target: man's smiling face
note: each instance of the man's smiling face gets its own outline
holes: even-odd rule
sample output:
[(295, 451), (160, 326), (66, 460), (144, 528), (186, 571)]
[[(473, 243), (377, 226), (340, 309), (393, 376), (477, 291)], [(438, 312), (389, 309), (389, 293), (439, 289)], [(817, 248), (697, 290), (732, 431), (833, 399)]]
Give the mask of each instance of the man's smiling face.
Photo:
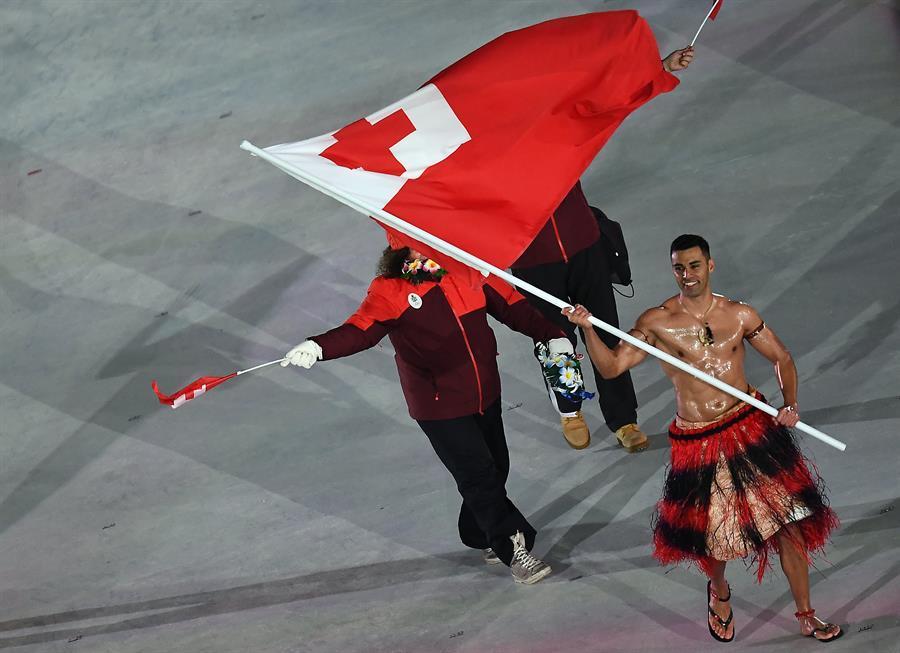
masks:
[(700, 247), (692, 247), (688, 249), (674, 251), (671, 255), (673, 275), (684, 297), (699, 297), (705, 293), (709, 285), (709, 277), (714, 268), (714, 261), (706, 256)]

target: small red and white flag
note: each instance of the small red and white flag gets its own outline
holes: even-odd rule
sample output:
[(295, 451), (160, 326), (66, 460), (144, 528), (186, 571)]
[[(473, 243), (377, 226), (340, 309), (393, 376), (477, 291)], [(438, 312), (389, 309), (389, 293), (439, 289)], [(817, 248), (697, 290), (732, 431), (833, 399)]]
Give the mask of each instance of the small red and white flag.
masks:
[(160, 392), (157, 382), (154, 379), (151, 384), (154, 392), (159, 399), (160, 403), (168, 405), (175, 409), (183, 404), (200, 396), (216, 386), (236, 376), (237, 376), (237, 371), (228, 375), (219, 377), (207, 376), (199, 378), (171, 395), (165, 395)]
[[(618, 126), (633, 110), (677, 85), (679, 80), (662, 68), (658, 46), (648, 24), (634, 11), (614, 11), (559, 18), (504, 34), (454, 63), (412, 94), (375, 113), (323, 136), (264, 148), (278, 160), (328, 184), (343, 195), (407, 221), (434, 236), (504, 270), (519, 257)], [(417, 241), (398, 233), (399, 241), (427, 252)]]
[(209, 390), (234, 377), (268, 367), (282, 362), (285, 358), (280, 358), (223, 376), (205, 376), (199, 378), (171, 395), (165, 395), (160, 392), (157, 382), (153, 380), (151, 384), (153, 390), (160, 402), (175, 409), (187, 402), (204, 394)]

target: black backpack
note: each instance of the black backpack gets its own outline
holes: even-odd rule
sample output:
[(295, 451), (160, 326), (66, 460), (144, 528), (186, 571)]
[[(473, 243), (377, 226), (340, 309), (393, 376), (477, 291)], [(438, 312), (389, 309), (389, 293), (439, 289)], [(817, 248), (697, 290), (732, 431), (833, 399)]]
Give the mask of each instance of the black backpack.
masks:
[(632, 282), (631, 272), (627, 248), (621, 227), (619, 223), (611, 219), (601, 210), (595, 207), (590, 207), (597, 221), (601, 235), (601, 242), (608, 264), (611, 282), (623, 286), (630, 286)]

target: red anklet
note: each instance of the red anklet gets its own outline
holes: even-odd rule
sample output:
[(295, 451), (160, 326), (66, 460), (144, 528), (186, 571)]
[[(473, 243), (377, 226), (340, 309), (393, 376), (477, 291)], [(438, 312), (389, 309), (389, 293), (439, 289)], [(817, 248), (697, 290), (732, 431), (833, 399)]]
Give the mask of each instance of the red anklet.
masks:
[(799, 619), (803, 618), (807, 618), (814, 617), (815, 613), (815, 609), (811, 609), (806, 611), (799, 611), (794, 613), (795, 618)]

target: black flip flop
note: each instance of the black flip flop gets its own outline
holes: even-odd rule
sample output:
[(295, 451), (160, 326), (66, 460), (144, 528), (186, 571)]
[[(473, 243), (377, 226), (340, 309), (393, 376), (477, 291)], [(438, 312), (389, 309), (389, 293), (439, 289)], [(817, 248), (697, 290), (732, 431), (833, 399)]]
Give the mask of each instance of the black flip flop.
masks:
[[(733, 610), (730, 608), (728, 617), (724, 620), (709, 606), (711, 595), (711, 581), (708, 581), (707, 588), (707, 601), (708, 615), (715, 618), (719, 625), (726, 631), (733, 619)], [(722, 637), (717, 634), (707, 618), (707, 623), (710, 634), (714, 639), (720, 642), (727, 643), (733, 641), (735, 633), (733, 630), (731, 637), (727, 638)], [(717, 600), (721, 602), (726, 602), (730, 600), (731, 596), (730, 585), (728, 598), (722, 598), (717, 596)]]

